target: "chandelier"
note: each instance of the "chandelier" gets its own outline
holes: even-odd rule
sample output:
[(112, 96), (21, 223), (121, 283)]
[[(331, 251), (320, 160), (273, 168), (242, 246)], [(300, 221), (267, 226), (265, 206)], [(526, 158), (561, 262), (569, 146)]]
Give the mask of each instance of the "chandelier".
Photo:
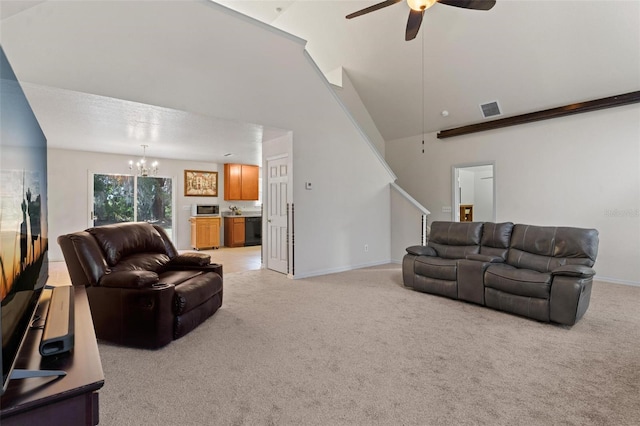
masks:
[[(135, 163), (135, 167), (136, 167), (138, 171), (138, 175), (144, 177), (151, 175), (156, 175), (158, 171), (158, 162), (154, 161), (149, 165), (146, 158), (146, 149), (149, 145), (141, 145), (143, 148), (143, 157)], [(134, 167), (134, 161), (130, 159), (129, 164), (129, 168), (131, 171)]]

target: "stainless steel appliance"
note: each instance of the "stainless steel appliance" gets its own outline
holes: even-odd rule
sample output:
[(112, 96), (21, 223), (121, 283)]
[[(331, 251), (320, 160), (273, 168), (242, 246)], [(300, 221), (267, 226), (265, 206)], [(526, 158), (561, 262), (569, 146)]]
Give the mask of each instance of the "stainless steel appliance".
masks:
[(209, 204), (193, 204), (191, 214), (193, 216), (219, 216), (220, 214), (219, 205)]

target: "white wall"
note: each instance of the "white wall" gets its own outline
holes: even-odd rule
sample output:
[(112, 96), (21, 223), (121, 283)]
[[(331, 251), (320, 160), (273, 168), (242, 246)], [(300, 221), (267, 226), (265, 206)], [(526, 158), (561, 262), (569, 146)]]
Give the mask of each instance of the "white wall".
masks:
[[(24, 80), (32, 83), (107, 96), (209, 116), (291, 130), (293, 135), (293, 164), (296, 172), (293, 193), (295, 201), (295, 276), (309, 276), (386, 262), (390, 260), (390, 217), (388, 184), (395, 178), (351, 117), (305, 49), (304, 41), (210, 2), (44, 2), (33, 15), (27, 12), (16, 16), (6, 33), (16, 63), (28, 64), (36, 57), (39, 67), (48, 73), (38, 73), (26, 66), (21, 70)], [(72, 172), (57, 164), (61, 173), (70, 174), (72, 179), (62, 179), (50, 190), (63, 192), (62, 204), (76, 196), (85, 197), (86, 168), (105, 164), (80, 156), (72, 156), (64, 164), (80, 165), (81, 172)], [(70, 220), (60, 211), (52, 223), (61, 232), (82, 229), (86, 219), (86, 210), (78, 220)], [(76, 58), (71, 68), (61, 57)], [(313, 182), (314, 190), (304, 190), (304, 182)], [(188, 29), (175, 25), (176, 21), (189, 22)], [(111, 16), (117, 16), (117, 32), (113, 26)], [(184, 235), (181, 231), (177, 244), (182, 247)], [(27, 45), (21, 42), (27, 32), (29, 41)], [(140, 32), (140, 22), (150, 23)], [(121, 161), (109, 156), (113, 165)], [(368, 253), (362, 248), (368, 243)]]
[[(309, 117), (310, 121), (293, 132), (293, 164), (295, 168), (295, 181), (293, 187), (293, 197), (295, 201), (295, 278), (312, 276), (390, 262), (390, 199), (388, 185), (394, 180), (375, 149), (345, 111), (338, 97), (331, 91), (319, 90), (318, 83), (330, 87), (318, 69), (315, 74), (323, 78), (319, 80), (310, 79), (305, 90), (314, 94), (316, 105), (324, 105), (324, 117)], [(311, 182), (314, 190), (305, 190), (304, 182)]]
[[(89, 227), (89, 171), (96, 173), (109, 173), (132, 174), (128, 167), (128, 160), (138, 158), (138, 151), (133, 149), (132, 156), (113, 155), (91, 152), (56, 149), (48, 149), (48, 163), (49, 235), (50, 239), (49, 256), (52, 261), (63, 261), (62, 253), (56, 241), (59, 235), (83, 230)], [(190, 249), (190, 225), (189, 221), (191, 204), (198, 203), (228, 205), (223, 200), (223, 189), (224, 185), (223, 166), (218, 164), (164, 159), (158, 159), (160, 163), (159, 176), (174, 178), (174, 194), (176, 202), (175, 223), (175, 238), (174, 243), (179, 250)], [(218, 171), (218, 197), (184, 197), (184, 169)]]
[(383, 158), (385, 154), (385, 142), (369, 113), (352, 83), (347, 73), (344, 69), (340, 68), (341, 76), (341, 87), (333, 86), (333, 87), (343, 104), (348, 108), (349, 112), (367, 136), (369, 140), (378, 151)]
[(442, 206), (451, 206), (451, 168), (454, 164), (495, 161), (496, 197), (496, 220), (539, 225), (551, 225), (596, 228), (600, 234), (599, 253), (595, 267), (599, 279), (640, 285), (640, 169), (640, 105), (632, 105), (441, 140), (431, 133), (425, 140), (425, 155), (420, 154), (421, 140), (420, 136), (387, 142), (386, 159), (398, 177), (398, 184), (432, 212), (430, 220), (450, 220), (450, 213), (442, 213)]

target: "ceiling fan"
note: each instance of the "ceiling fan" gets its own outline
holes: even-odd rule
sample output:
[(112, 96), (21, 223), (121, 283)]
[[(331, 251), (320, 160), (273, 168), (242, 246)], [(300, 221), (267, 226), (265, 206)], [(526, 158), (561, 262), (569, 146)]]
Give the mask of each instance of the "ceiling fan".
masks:
[[(496, 0), (407, 0), (410, 10), (407, 25), (405, 39), (407, 41), (414, 39), (419, 31), (423, 17), (424, 11), (437, 2), (445, 5), (468, 9), (481, 10), (490, 10), (495, 4)], [(382, 2), (350, 14), (345, 17), (348, 19), (354, 18), (392, 5), (400, 2), (403, 0), (387, 0)]]

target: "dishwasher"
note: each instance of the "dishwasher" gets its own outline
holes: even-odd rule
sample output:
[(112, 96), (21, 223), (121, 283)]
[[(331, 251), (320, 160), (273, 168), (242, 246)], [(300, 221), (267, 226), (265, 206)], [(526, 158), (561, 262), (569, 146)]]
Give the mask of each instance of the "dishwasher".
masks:
[(262, 217), (245, 217), (245, 241), (244, 246), (250, 246), (261, 245), (262, 241)]

